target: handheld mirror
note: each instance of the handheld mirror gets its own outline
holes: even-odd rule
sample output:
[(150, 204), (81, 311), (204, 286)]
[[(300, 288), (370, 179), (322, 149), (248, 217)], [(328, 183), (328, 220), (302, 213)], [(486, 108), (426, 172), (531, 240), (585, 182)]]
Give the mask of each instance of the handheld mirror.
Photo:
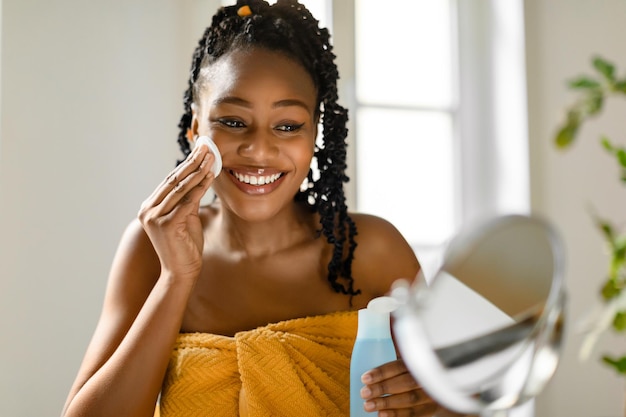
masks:
[(398, 348), (410, 372), (436, 401), (453, 411), (488, 416), (506, 416), (508, 410), (534, 397), (540, 392), (556, 370), (562, 342), (564, 317), (563, 249), (560, 239), (548, 224), (535, 218), (518, 215), (510, 215), (495, 218), (463, 231), (452, 240), (445, 253), (442, 265), (428, 285), (423, 279), (411, 285), (402, 280), (395, 283), (392, 294), (402, 306), (394, 312), (393, 327)]

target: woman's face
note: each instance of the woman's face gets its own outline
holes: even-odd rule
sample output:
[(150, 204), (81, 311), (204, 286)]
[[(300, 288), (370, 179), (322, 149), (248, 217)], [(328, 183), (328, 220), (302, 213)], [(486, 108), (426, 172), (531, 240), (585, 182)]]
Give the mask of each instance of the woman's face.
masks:
[(223, 162), (223, 169), (213, 186), (223, 205), (238, 216), (249, 221), (258, 221), (271, 218), (293, 202), (293, 198), (308, 173), (313, 154), (317, 130), (316, 91), (312, 79), (300, 65), (280, 54), (257, 48), (245, 51), (235, 51), (222, 57), (203, 73), (204, 80), (192, 126), (195, 134), (211, 136), (219, 148)]

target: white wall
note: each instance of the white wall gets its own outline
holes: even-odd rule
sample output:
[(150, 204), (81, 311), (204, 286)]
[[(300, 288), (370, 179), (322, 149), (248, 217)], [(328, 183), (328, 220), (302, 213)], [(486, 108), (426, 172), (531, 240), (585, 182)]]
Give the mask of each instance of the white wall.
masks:
[(0, 175), (0, 417), (58, 416), (97, 319), (111, 259), (123, 228), (135, 216), (141, 202), (181, 156), (176, 145), (177, 126), (192, 51), (215, 10), (217, 1), (199, 0), (115, 0), (92, 2), (76, 0), (4, 0), (2, 16), (2, 99)]
[[(626, 50), (624, 46), (626, 9), (626, 2), (618, 0), (525, 0), (528, 72), (531, 176), (531, 194), (533, 210), (552, 219), (562, 233), (568, 252), (566, 281), (569, 293), (569, 328), (563, 359), (555, 377), (544, 394), (537, 400), (537, 417), (614, 417), (623, 415), (624, 380), (594, 358), (586, 363), (578, 362), (577, 355), (582, 335), (575, 333), (574, 325), (597, 301), (597, 294), (605, 274), (607, 261), (601, 237), (592, 224), (588, 209), (591, 204), (601, 213), (626, 225), (626, 190), (619, 184), (616, 164), (598, 146), (598, 136), (603, 132), (626, 145), (626, 100), (610, 102), (608, 112), (584, 127), (579, 143), (569, 151), (559, 153), (550, 141), (565, 109), (575, 96), (567, 90), (564, 82), (584, 73), (592, 73), (590, 62), (592, 55), (601, 54), (617, 64), (620, 76), (626, 75)], [(598, 352), (626, 353), (626, 338), (604, 337)]]

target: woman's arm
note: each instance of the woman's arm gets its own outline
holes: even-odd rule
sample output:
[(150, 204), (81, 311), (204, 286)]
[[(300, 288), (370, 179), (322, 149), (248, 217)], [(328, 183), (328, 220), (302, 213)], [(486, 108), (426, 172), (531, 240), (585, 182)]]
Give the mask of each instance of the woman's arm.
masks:
[(189, 158), (169, 175), (143, 204), (137, 220), (131, 223), (124, 234), (113, 262), (100, 319), (63, 410), (63, 416), (152, 416), (174, 342), (179, 332), (187, 302), (201, 268), (203, 243), (202, 226), (197, 214), (200, 199), (212, 182), (213, 176), (209, 171), (213, 158), (204, 146), (193, 151)]

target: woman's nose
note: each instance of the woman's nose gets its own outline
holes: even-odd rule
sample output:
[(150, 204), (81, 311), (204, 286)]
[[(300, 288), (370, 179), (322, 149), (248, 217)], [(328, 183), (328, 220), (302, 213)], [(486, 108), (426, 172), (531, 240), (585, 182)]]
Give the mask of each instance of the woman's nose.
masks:
[(275, 156), (278, 154), (278, 148), (275, 137), (271, 133), (259, 131), (255, 131), (245, 138), (243, 142), (239, 146), (238, 150), (240, 155), (249, 158), (256, 160), (265, 160)]

